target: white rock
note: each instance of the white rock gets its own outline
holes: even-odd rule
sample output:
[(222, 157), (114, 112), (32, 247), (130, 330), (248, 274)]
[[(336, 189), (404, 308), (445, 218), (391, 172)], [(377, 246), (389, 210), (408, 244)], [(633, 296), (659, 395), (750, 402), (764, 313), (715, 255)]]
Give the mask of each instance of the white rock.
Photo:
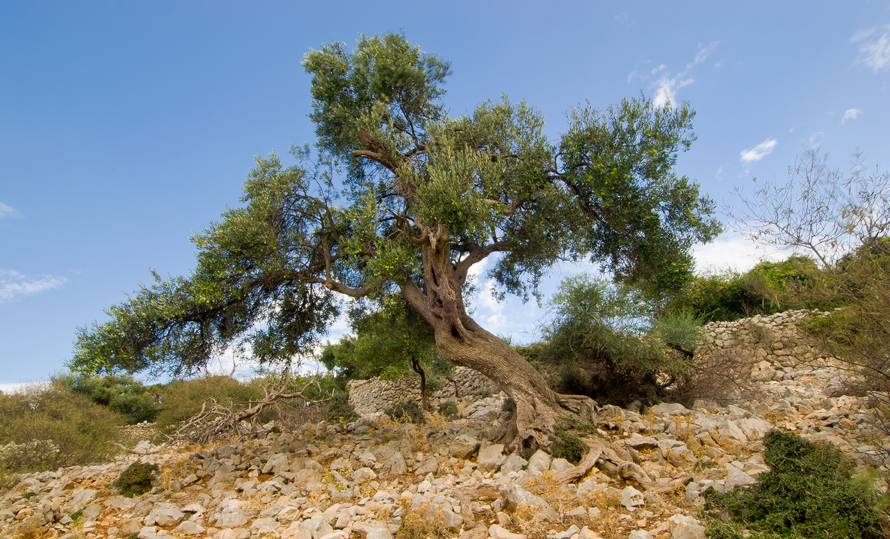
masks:
[(525, 535), (513, 533), (500, 526), (494, 523), (489, 529), (489, 536), (495, 539), (527, 539), (527, 536)]
[(552, 458), (549, 454), (539, 449), (532, 456), (529, 460), (528, 469), (530, 475), (535, 476), (540, 475), (544, 472), (550, 469)]
[(558, 473), (574, 468), (574, 465), (573, 465), (565, 459), (557, 458), (552, 461), (550, 466), (550, 470), (554, 473)]
[(186, 535), (196, 535), (204, 533), (206, 531), (203, 527), (196, 523), (192, 521), (187, 520), (180, 523), (173, 531), (176, 533)]
[(637, 507), (642, 506), (646, 503), (642, 493), (633, 487), (629, 486), (621, 491), (622, 499), (622, 504), (628, 509), (633, 511)]
[(651, 535), (648, 531), (644, 530), (634, 530), (629, 534), (628, 539), (651, 539)]
[(480, 450), (477, 460), (478, 467), (483, 471), (495, 471), (507, 459), (503, 454), (504, 445), (500, 444), (494, 444)]
[(701, 525), (695, 518), (684, 515), (674, 515), (668, 519), (672, 539), (706, 539), (705, 531), (705, 527)]

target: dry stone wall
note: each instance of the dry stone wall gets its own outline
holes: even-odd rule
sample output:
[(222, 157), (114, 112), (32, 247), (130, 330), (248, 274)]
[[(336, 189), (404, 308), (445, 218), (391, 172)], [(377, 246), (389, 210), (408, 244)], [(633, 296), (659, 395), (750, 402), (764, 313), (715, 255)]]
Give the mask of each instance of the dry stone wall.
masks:
[(730, 322), (712, 322), (705, 327), (705, 346), (699, 353), (708, 354), (718, 350), (737, 354), (740, 360), (747, 360), (753, 363), (751, 375), (753, 380), (758, 382), (792, 380), (804, 376), (820, 375), (824, 376), (837, 376), (838, 361), (809, 344), (798, 326), (805, 317), (826, 314), (819, 311), (797, 310), (766, 316), (757, 316)]
[[(819, 314), (805, 309), (726, 322), (714, 322), (705, 326), (705, 348), (702, 353), (712, 352), (717, 350), (735, 352), (753, 363), (752, 377), (755, 381), (762, 382), (772, 380), (779, 381), (811, 374), (815, 368), (833, 366), (833, 361), (805, 343), (797, 327), (802, 317)], [(388, 409), (406, 400), (414, 400), (419, 403), (421, 398), (419, 377), (407, 376), (398, 379), (388, 380), (377, 378), (366, 380), (353, 380), (348, 383), (349, 401), (360, 416)], [(457, 384), (458, 397), (498, 392), (500, 387), (483, 375), (468, 368), (457, 367), (452, 378)], [(431, 401), (435, 405), (444, 400), (455, 398), (455, 384), (450, 382), (431, 395)]]
[[(406, 376), (392, 380), (376, 378), (366, 380), (352, 380), (348, 382), (349, 402), (360, 416), (385, 410), (407, 400), (421, 401), (420, 380), (415, 376)], [(434, 406), (445, 400), (489, 393), (496, 393), (501, 390), (494, 382), (476, 371), (463, 367), (456, 367), (449, 382), (443, 387), (431, 395), (431, 402)]]

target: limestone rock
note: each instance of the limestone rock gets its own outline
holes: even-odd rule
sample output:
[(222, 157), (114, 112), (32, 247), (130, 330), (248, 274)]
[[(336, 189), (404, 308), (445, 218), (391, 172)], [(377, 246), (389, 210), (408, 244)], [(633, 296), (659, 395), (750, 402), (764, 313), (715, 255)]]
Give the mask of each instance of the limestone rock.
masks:
[(494, 471), (507, 459), (503, 454), (504, 445), (500, 444), (494, 444), (484, 448), (479, 451), (479, 455), (477, 459), (477, 463), (480, 469), (484, 471)]
[(673, 516), (668, 519), (672, 539), (706, 539), (705, 528), (693, 517), (678, 514)]

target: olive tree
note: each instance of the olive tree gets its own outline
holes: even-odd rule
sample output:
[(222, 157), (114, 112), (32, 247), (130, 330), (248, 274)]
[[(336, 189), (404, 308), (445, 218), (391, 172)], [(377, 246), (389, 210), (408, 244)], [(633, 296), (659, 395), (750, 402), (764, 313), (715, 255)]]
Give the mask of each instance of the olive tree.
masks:
[(371, 299), (398, 292), (431, 328), (439, 353), (451, 363), (475, 369), (496, 382), (516, 402), (516, 413), (504, 440), (513, 445), (547, 446), (559, 413), (592, 414), (594, 404), (589, 398), (557, 394), (524, 358), (468, 314), (464, 293), (471, 267), (491, 256), (495, 262), (488, 274), (500, 285), (499, 291), (528, 297), (555, 262), (588, 258), (611, 270), (616, 278), (657, 296), (682, 287), (692, 271), (691, 245), (712, 239), (719, 230), (711, 200), (699, 194), (699, 184), (673, 171), (678, 153), (691, 145), (693, 111), (686, 105), (660, 108), (641, 96), (601, 110), (584, 104), (569, 111), (567, 131), (553, 142), (544, 135), (542, 114), (523, 102), (485, 102), (467, 114), (451, 117), (442, 101), (450, 64), (408, 43), (402, 35), (362, 37), (353, 51), (335, 42), (306, 54), (302, 65), (311, 76), (312, 117), (318, 136), (314, 152), (296, 150), (300, 164), (284, 167), (277, 155), (259, 159), (245, 186), (244, 207), (232, 209), (195, 240), (198, 250), (197, 267), (191, 276), (157, 281), (108, 311), (111, 321), (81, 329), (72, 364), (88, 368), (190, 371), (227, 346), (243, 342), (260, 361), (279, 361), (306, 349), (335, 313), (334, 294)]

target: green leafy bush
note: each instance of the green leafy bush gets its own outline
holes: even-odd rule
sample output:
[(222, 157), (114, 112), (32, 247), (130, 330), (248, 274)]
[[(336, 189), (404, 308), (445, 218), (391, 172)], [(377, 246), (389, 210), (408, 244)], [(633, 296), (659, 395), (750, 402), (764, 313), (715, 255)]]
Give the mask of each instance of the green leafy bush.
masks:
[(134, 462), (122, 472), (113, 484), (120, 494), (129, 497), (142, 495), (152, 489), (152, 484), (160, 470), (156, 464), (148, 464), (140, 462)]
[(51, 383), (61, 389), (66, 389), (86, 396), (95, 403), (108, 407), (110, 411), (126, 416), (127, 424), (134, 424), (153, 419), (157, 411), (152, 390), (130, 376), (126, 375), (91, 376), (83, 373), (75, 374), (61, 374), (54, 377)]
[[(653, 314), (642, 296), (638, 293), (586, 275), (580, 275), (565, 280), (550, 303), (553, 315), (551, 323), (542, 330), (546, 341), (540, 354), (543, 361), (560, 368), (555, 387), (558, 392), (586, 395), (601, 403), (625, 405), (635, 400), (654, 401), (664, 397), (666, 387), (689, 370), (689, 360), (676, 353), (653, 331), (651, 323)], [(684, 331), (691, 334), (688, 326)]]
[(355, 420), (359, 417), (350, 403), (348, 399), (348, 393), (344, 391), (335, 391), (331, 399), (328, 404), (327, 420), (330, 422), (350, 422)]
[[(828, 444), (811, 442), (793, 434), (784, 433), (774, 429), (766, 434), (763, 441), (766, 449), (764, 459), (771, 470), (759, 476), (757, 483), (747, 488), (738, 488), (726, 494), (720, 494), (711, 489), (705, 492), (707, 502), (706, 509), (712, 511), (708, 533), (709, 537), (723, 539), (742, 537), (745, 532), (751, 533), (751, 537), (774, 537), (813, 538), (817, 537), (877, 539), (882, 536), (878, 524), (877, 495), (871, 483), (853, 477), (853, 462), (838, 449)], [(729, 522), (722, 521), (717, 515), (721, 512), (729, 517)]]
[(590, 449), (588, 445), (581, 440), (578, 436), (569, 430), (569, 425), (561, 423), (555, 426), (555, 435), (550, 438), (552, 443), (550, 448), (552, 457), (565, 459), (573, 464), (577, 465)]
[(84, 395), (47, 386), (30, 390), (20, 394), (0, 395), (0, 447), (7, 447), (0, 457), (0, 473), (14, 473), (53, 470), (59, 467), (100, 462), (118, 451), (110, 443), (118, 438), (118, 427), (121, 423), (120, 418), (105, 407), (94, 403)]
[(456, 401), (450, 400), (447, 401), (443, 402), (439, 405), (438, 410), (439, 414), (440, 414), (448, 419), (453, 419), (457, 418), (459, 413)]
[(399, 421), (407, 420), (415, 424), (424, 424), (426, 422), (422, 408), (416, 401), (410, 400), (406, 400), (386, 410), (385, 409), (385, 414), (394, 420)]

